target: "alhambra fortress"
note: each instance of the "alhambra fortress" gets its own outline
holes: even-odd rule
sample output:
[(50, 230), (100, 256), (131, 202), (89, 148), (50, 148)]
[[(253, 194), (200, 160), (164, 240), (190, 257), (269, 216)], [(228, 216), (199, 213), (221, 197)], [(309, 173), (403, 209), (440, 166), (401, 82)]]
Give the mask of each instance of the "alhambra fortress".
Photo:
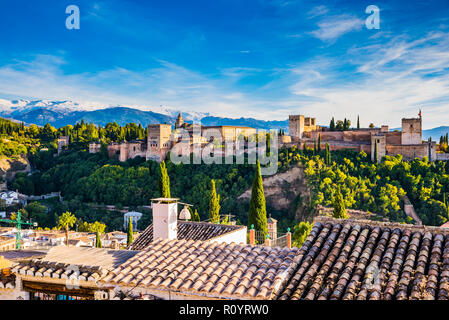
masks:
[(386, 155), (394, 156), (400, 154), (407, 160), (418, 158), (428, 157), (430, 161), (437, 160), (437, 147), (436, 142), (430, 141), (423, 141), (422, 136), (422, 117), (416, 118), (402, 118), (402, 130), (390, 131), (388, 125), (383, 125), (379, 128), (367, 128), (353, 129), (345, 131), (330, 131), (329, 128), (316, 125), (316, 118), (305, 117), (301, 115), (289, 115), (289, 136), (281, 136), (282, 144), (287, 145), (295, 144), (302, 148), (306, 145), (312, 148), (320, 139), (322, 144), (328, 143), (330, 150), (351, 149), (364, 152), (371, 155), (373, 162), (375, 154), (375, 147), (377, 143), (377, 156), (379, 161)]
[[(375, 150), (377, 144), (377, 161), (381, 160), (383, 156), (401, 154), (405, 160), (427, 157), (430, 161), (439, 160), (449, 160), (442, 158), (446, 155), (437, 153), (437, 144), (433, 141), (422, 141), (422, 118), (402, 118), (402, 130), (390, 131), (388, 125), (383, 125), (379, 128), (368, 128), (352, 129), (344, 131), (332, 131), (327, 127), (317, 125), (316, 118), (308, 117), (301, 115), (289, 115), (289, 135), (282, 135), (278, 137), (280, 146), (290, 147), (294, 145), (302, 149), (306, 146), (311, 148), (320, 140), (322, 149), (327, 142), (330, 150), (351, 149), (369, 154), (374, 162)], [(161, 161), (165, 160), (167, 154), (176, 144), (181, 143), (180, 129), (187, 131), (190, 138), (189, 143), (191, 152), (194, 144), (204, 146), (212, 142), (210, 131), (220, 134), (224, 142), (228, 141), (235, 142), (239, 136), (243, 136), (247, 139), (258, 134), (255, 128), (240, 126), (205, 126), (184, 122), (180, 113), (176, 121), (174, 131), (171, 124), (150, 124), (147, 128), (147, 139), (109, 144), (107, 148), (110, 157), (117, 157), (121, 162), (139, 156), (149, 160)], [(89, 153), (96, 153), (100, 151), (101, 142), (91, 142), (89, 146)]]

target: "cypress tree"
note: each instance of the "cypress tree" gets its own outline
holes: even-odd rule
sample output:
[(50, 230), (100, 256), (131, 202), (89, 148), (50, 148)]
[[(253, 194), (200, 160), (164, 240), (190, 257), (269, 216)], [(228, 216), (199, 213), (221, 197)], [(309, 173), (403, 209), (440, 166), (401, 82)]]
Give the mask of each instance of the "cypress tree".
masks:
[(195, 209), (194, 213), (193, 213), (191, 221), (201, 222), (200, 221), (200, 217), (198, 213), (197, 209)]
[(342, 193), (340, 187), (338, 187), (336, 195), (334, 196), (333, 203), (333, 217), (337, 219), (347, 219), (348, 217), (347, 212), (346, 214), (346, 209)]
[(317, 143), (315, 139), (314, 142), (314, 150), (313, 148), (314, 152), (314, 156), (316, 154), (317, 148)]
[(374, 153), (374, 161), (375, 163), (378, 162), (378, 147), (377, 140), (375, 140)]
[(169, 198), (171, 197), (170, 192), (170, 183), (169, 178), (164, 160), (160, 164), (160, 178), (159, 185), (160, 197), (165, 198)]
[(128, 247), (132, 244), (133, 240), (133, 227), (131, 217), (129, 217), (128, 225), (127, 236), (127, 245)]
[(335, 121), (333, 116), (330, 123), (330, 131), (335, 131)]
[(96, 233), (96, 243), (95, 247), (98, 248), (102, 248), (102, 245), (100, 235), (98, 230)]
[(357, 121), (357, 129), (360, 129), (360, 121), (359, 116), (358, 114)]
[(332, 164), (331, 163), (331, 157), (328, 143), (326, 143), (325, 150), (326, 154), (325, 152), (325, 163), (328, 165)]
[(209, 202), (209, 222), (212, 223), (220, 223), (220, 218), (219, 214), (220, 206), (219, 202), (220, 200), (220, 195), (217, 195), (215, 187), (215, 181), (211, 179), (211, 184)]
[(319, 133), (318, 138), (318, 144), (317, 148), (318, 152), (321, 152), (321, 136)]
[(266, 204), (260, 167), (260, 163), (257, 159), (256, 171), (252, 187), (250, 204), (248, 218), (248, 226), (254, 225), (255, 230), (262, 231), (264, 236), (268, 233), (267, 225), (267, 221)]

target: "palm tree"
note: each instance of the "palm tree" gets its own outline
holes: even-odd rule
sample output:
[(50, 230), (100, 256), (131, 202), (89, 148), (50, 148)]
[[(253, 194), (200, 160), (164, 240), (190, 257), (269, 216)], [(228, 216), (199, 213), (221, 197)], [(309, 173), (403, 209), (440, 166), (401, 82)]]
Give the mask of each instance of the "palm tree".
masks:
[(66, 245), (68, 246), (69, 241), (68, 236), (69, 228), (73, 227), (73, 226), (76, 222), (77, 219), (76, 218), (71, 212), (64, 212), (58, 219), (58, 228), (60, 229), (64, 229), (66, 234)]

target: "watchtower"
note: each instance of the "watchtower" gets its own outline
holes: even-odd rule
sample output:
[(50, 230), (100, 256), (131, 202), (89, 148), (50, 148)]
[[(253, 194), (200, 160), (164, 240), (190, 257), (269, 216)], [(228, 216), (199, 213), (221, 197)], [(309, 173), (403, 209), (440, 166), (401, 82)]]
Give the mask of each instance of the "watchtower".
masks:
[(422, 118), (403, 118), (402, 121), (402, 132), (401, 141), (402, 145), (418, 145), (422, 144)]

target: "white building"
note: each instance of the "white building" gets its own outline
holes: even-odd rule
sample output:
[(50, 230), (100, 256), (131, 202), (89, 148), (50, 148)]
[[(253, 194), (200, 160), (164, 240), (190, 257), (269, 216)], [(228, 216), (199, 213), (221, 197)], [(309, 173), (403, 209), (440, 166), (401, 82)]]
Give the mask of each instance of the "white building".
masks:
[(133, 231), (137, 231), (138, 230), (137, 225), (138, 222), (141, 218), (143, 213), (132, 211), (124, 214), (124, 230), (127, 230), (128, 228), (128, 224), (130, 216), (131, 218), (131, 219), (133, 227)]
[(247, 244), (247, 226), (235, 225), (216, 224), (205, 222), (183, 221), (183, 212), (178, 216), (178, 199), (157, 198), (152, 200), (153, 216), (153, 223), (148, 226), (136, 239), (131, 246), (131, 250), (142, 250), (150, 245), (154, 241), (160, 238), (168, 240), (198, 240), (208, 242)]
[(2, 191), (4, 192), (0, 192), (0, 199), (5, 201), (6, 205), (9, 205), (7, 206), (17, 203), (19, 203), (19, 196), (18, 192), (14, 191)]

